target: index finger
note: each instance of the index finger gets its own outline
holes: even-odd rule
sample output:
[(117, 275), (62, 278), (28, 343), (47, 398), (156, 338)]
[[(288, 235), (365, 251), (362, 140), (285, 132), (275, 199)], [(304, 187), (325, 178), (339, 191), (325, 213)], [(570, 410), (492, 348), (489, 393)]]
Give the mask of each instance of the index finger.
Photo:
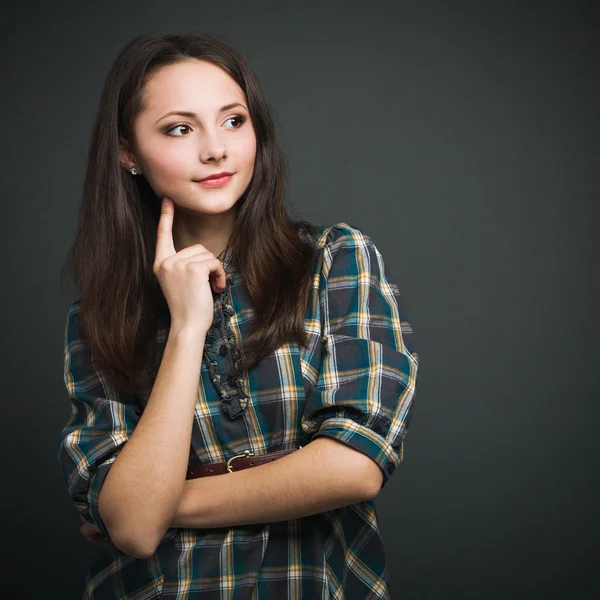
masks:
[(155, 260), (159, 265), (168, 257), (176, 253), (173, 240), (172, 231), (174, 208), (172, 200), (164, 196), (161, 207), (161, 213), (158, 225), (156, 247)]

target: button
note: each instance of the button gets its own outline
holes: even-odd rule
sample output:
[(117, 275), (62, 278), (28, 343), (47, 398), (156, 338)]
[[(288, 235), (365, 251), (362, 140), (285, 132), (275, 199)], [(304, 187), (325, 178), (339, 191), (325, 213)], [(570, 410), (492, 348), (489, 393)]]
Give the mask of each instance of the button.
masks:
[(224, 344), (219, 348), (219, 353), (221, 356), (225, 356), (226, 355), (228, 350), (228, 346)]

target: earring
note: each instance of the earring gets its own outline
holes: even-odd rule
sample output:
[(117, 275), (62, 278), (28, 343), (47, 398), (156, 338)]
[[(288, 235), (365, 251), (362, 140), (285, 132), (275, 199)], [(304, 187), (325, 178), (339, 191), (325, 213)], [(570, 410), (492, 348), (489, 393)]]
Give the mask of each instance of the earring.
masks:
[(138, 172), (136, 168), (134, 167), (130, 169), (131, 174), (136, 175), (138, 174)]

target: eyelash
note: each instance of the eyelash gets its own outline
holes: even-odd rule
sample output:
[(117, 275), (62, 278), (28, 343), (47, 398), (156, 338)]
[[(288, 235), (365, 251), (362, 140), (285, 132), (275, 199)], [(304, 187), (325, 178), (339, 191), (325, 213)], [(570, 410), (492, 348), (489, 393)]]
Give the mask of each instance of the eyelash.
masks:
[[(178, 124), (168, 127), (165, 131), (166, 134), (172, 137), (185, 137), (185, 135), (178, 135), (176, 136), (171, 134), (170, 132), (179, 127), (184, 127), (189, 128), (188, 124)], [(237, 129), (241, 128), (243, 124), (247, 121), (247, 117), (240, 115), (235, 115), (234, 117), (230, 117), (228, 120), (236, 119), (240, 121), (240, 124), (236, 127), (232, 129)]]

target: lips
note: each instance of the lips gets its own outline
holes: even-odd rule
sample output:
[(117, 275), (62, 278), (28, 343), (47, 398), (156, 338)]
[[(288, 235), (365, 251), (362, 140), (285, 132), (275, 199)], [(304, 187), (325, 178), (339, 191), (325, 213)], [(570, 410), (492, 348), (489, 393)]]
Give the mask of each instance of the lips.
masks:
[(214, 176), (212, 177), (206, 178), (197, 182), (197, 183), (205, 188), (220, 188), (227, 185), (233, 178), (233, 174), (229, 174), (224, 176), (215, 178)]
[(221, 172), (211, 175), (210, 175), (203, 179), (199, 180), (200, 181), (209, 181), (213, 179), (219, 179), (223, 178), (227, 176), (231, 176), (233, 174), (230, 172)]

